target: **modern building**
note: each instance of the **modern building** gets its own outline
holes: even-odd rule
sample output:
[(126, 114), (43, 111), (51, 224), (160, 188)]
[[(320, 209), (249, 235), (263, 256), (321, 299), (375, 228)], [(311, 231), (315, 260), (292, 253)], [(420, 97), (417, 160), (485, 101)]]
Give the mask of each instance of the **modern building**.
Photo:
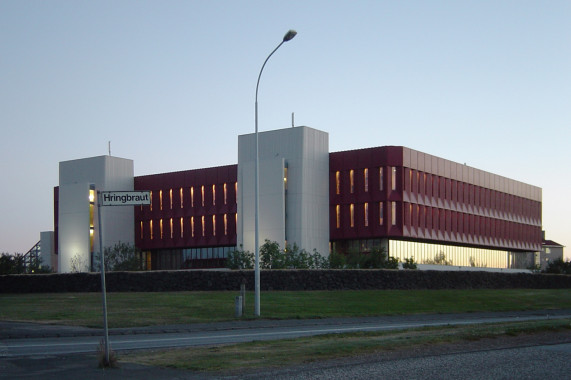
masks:
[[(364, 253), (383, 248), (400, 260), (413, 257), (419, 263), (498, 268), (526, 268), (533, 264), (535, 253), (541, 251), (541, 192), (540, 188), (400, 146), (388, 146), (329, 153), (327, 133), (306, 127), (297, 127), (259, 133), (259, 211), (260, 243), (266, 239), (278, 242), (283, 248), (287, 243), (326, 255), (331, 251)], [(55, 190), (56, 226), (56, 251), (59, 257), (59, 272), (71, 271), (71, 258), (80, 257), (93, 266), (95, 253), (100, 249), (92, 237), (98, 230), (96, 201), (89, 201), (90, 192), (97, 190), (151, 190), (151, 205), (120, 208), (102, 208), (103, 246), (108, 247), (117, 242), (133, 243), (144, 253), (147, 270), (222, 267), (229, 252), (237, 248), (254, 251), (254, 206), (255, 134), (248, 134), (238, 137), (238, 164), (225, 166), (133, 177), (133, 161), (107, 156), (60, 162), (60, 186)]]

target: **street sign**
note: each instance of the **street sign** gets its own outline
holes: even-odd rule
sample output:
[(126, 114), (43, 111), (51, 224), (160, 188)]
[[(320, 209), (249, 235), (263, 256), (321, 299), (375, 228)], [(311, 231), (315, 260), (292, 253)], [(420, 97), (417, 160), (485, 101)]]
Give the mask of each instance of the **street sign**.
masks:
[(151, 204), (151, 200), (150, 191), (100, 191), (101, 198), (100, 198), (102, 206), (124, 206), (143, 205), (147, 205)]

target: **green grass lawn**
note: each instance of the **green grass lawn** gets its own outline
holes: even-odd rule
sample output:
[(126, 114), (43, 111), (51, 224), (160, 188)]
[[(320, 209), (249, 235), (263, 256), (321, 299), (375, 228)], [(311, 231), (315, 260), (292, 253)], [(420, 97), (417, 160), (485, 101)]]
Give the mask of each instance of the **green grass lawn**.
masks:
[(128, 353), (119, 358), (123, 362), (132, 362), (147, 365), (199, 371), (233, 372), (268, 367), (282, 367), (317, 361), (403, 349), (469, 341), (475, 341), (486, 338), (503, 339), (522, 334), (531, 334), (545, 332), (562, 332), (571, 330), (570, 319), (520, 322), (424, 328), (379, 332), (365, 332), (341, 334), (332, 334), (301, 338), (254, 342), (206, 347), (196, 347), (180, 349), (156, 350)]
[[(503, 289), (499, 290), (382, 290), (346, 291), (261, 292), (261, 313), (263, 318), (276, 319), (347, 317), (401, 314), (526, 310), (571, 308), (571, 292), (567, 289)], [(234, 299), (238, 292), (184, 292), (132, 293), (107, 293), (109, 327), (125, 327), (222, 321), (234, 319)], [(26, 321), (94, 327), (102, 327), (102, 302), (100, 293), (52, 293), (48, 294), (0, 294), (0, 321)], [(245, 318), (253, 318), (253, 292), (247, 292)]]

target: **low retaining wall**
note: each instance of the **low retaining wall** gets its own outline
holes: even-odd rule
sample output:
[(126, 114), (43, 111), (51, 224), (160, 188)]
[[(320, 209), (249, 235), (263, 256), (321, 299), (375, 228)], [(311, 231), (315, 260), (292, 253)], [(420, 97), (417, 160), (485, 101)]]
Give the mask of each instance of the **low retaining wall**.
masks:
[[(525, 288), (541, 289), (554, 288), (571, 288), (571, 276), (565, 275), (514, 273), (431, 271), (405, 270), (265, 270), (260, 272), (261, 290), (350, 290), (373, 289), (480, 289)], [(240, 271), (214, 270), (180, 270), (174, 271), (123, 272), (106, 273), (106, 289), (111, 292), (211, 291), (239, 290), (241, 284), (245, 282), (247, 290), (254, 290), (254, 272), (250, 270)], [(62, 292), (97, 292), (101, 290), (100, 274), (96, 273), (5, 275), (0, 276), (0, 293), (39, 293)]]

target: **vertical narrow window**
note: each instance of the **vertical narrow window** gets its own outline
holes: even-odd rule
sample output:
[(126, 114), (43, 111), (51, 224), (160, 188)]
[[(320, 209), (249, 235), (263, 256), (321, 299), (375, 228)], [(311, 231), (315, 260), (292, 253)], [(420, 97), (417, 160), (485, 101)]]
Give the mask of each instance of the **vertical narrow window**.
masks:
[(350, 204), (350, 227), (354, 228), (354, 204)]
[(205, 234), (205, 216), (202, 216), (201, 219), (201, 223), (202, 235), (204, 238)]
[(336, 194), (339, 195), (340, 193), (340, 172), (338, 171), (336, 171), (335, 176)]
[(150, 201), (151, 199), (150, 207), (150, 211), (152, 211), (153, 199), (153, 191), (150, 191)]
[(142, 240), (144, 237), (144, 225), (142, 220), (140, 223), (140, 239)]
[(163, 192), (161, 189), (159, 192), (159, 209), (162, 210), (163, 210)]
[(190, 187), (190, 191), (191, 203), (191, 207), (194, 207), (194, 187)]
[(154, 236), (153, 231), (153, 220), (149, 220), (149, 230), (150, 240), (153, 240)]
[(365, 168), (364, 171), (364, 191), (367, 192), (368, 192), (368, 168)]
[(227, 204), (227, 183), (224, 183), (223, 188), (223, 192), (224, 204)]
[(170, 206), (171, 211), (173, 208), (173, 192), (172, 188), (170, 189), (169, 190)]
[(214, 215), (212, 215), (212, 235), (215, 236), (216, 236), (216, 216)]
[(239, 183), (235, 182), (235, 203), (237, 203), (238, 199), (238, 184)]
[(391, 202), (391, 224), (394, 226), (396, 226), (397, 222), (396, 221), (396, 202)]
[(191, 237), (194, 237), (195, 235), (195, 228), (194, 217), (191, 217)]
[(384, 187), (384, 176), (383, 167), (380, 167), (379, 170), (379, 190), (382, 191), (383, 191)]
[[(284, 183), (284, 188), (287, 192), (288, 186), (288, 168), (286, 165), (284, 168), (284, 177), (283, 175)], [(286, 164), (287, 166), (287, 163)]]
[(340, 205), (336, 205), (336, 228), (340, 228), (340, 217), (341, 219), (340, 212)]
[(201, 204), (204, 208), (205, 204), (205, 187), (203, 184), (201, 187)]
[(369, 223), (369, 209), (368, 202), (365, 202), (364, 205), (364, 226), (367, 227), (368, 227)]
[(170, 218), (169, 222), (170, 234), (170, 238), (173, 239), (174, 237), (174, 229), (173, 218)]
[(354, 170), (350, 170), (349, 175), (350, 173), (350, 193), (354, 193)]
[(224, 222), (224, 235), (227, 235), (228, 233), (228, 225), (227, 214), (224, 214), (223, 220)]
[(383, 202), (379, 202), (379, 225), (383, 225), (384, 217), (383, 219), (384, 211)]
[(180, 219), (180, 237), (183, 238), (184, 236), (184, 219), (182, 216)]
[(212, 204), (215, 205), (216, 203), (216, 195), (215, 184), (213, 184), (212, 187)]
[(160, 239), (163, 239), (164, 238), (164, 234), (162, 233), (164, 232), (163, 227), (163, 220), (162, 217), (159, 221), (159, 225)]
[(391, 190), (396, 190), (397, 179), (396, 181), (397, 172), (396, 167), (393, 166), (391, 172), (392, 170), (391, 181)]
[(180, 198), (180, 208), (184, 208), (184, 197), (183, 188), (181, 187), (179, 192)]

